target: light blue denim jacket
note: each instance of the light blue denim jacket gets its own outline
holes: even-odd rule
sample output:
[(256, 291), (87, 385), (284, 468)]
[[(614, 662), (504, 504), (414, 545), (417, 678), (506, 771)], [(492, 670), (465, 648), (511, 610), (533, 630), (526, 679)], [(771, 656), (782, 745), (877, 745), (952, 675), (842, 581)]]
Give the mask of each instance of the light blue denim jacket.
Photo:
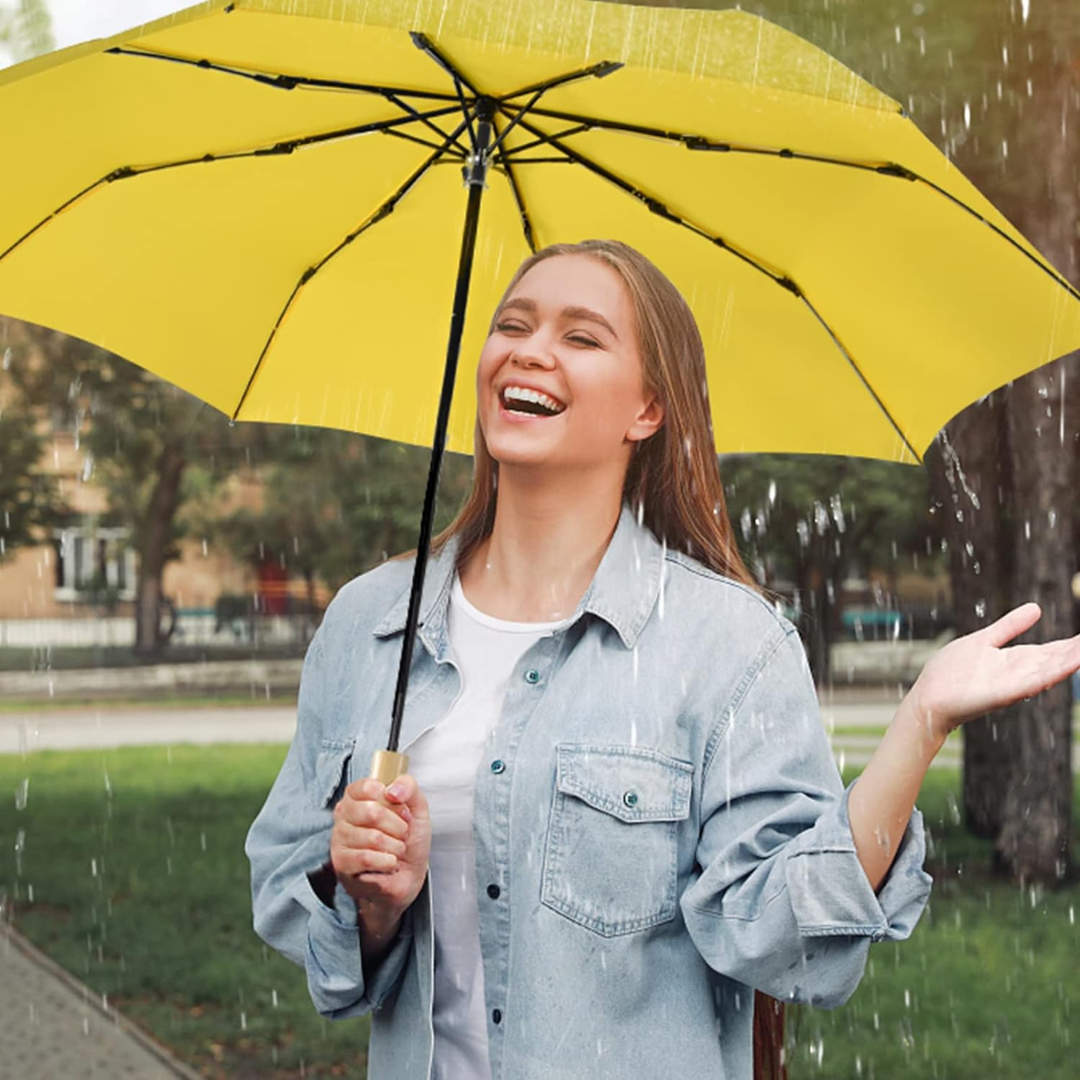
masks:
[[(615, 533), (571, 624), (532, 645), (512, 672), (503, 712), (476, 774), (474, 822), (479, 920), (493, 1080), (698, 1076), (744, 1080), (751, 1076), (753, 988), (785, 1001), (831, 1008), (845, 1003), (861, 979), (871, 941), (908, 938), (930, 895), (921, 812), (915, 808), (888, 876), (875, 895), (857, 859), (847, 815), (848, 798), (829, 747), (803, 648), (795, 628), (755, 592), (660, 544), (624, 505)], [(306, 970), (311, 999), (321, 1015), (338, 1020), (373, 1012), (368, 1075), (373, 1080), (429, 1080), (432, 1056), (433, 927), (431, 878), (403, 919), (401, 934), (367, 983), (363, 974), (355, 905), (338, 883), (332, 909), (319, 900), (306, 873), (327, 860), (334, 805), (348, 783), (366, 776), (373, 751), (385, 747), (414, 561), (390, 561), (348, 583), (333, 599), (305, 657), (295, 738), (244, 846), (252, 868), (254, 928), (263, 940)], [(446, 628), (455, 541), (428, 565), (399, 749), (403, 750), (446, 715), (461, 688)]]

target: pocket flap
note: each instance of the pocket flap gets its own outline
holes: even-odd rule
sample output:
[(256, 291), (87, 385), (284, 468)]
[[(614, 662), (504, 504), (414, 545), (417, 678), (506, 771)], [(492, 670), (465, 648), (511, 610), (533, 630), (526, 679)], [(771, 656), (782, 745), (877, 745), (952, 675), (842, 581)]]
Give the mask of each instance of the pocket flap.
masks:
[(651, 749), (619, 745), (560, 744), (557, 748), (557, 786), (560, 791), (581, 799), (595, 808), (628, 822), (683, 820), (689, 816), (693, 769), (692, 764)]
[(314, 796), (318, 805), (323, 808), (336, 802), (335, 795), (343, 783), (347, 766), (354, 749), (354, 741), (347, 742), (323, 739), (320, 745), (315, 763)]

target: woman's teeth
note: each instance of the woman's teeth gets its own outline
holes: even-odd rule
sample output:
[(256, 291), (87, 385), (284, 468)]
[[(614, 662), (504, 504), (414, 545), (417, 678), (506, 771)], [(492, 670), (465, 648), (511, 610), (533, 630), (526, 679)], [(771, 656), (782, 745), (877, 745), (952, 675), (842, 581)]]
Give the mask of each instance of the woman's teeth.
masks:
[[(564, 411), (565, 407), (544, 393), (525, 388), (510, 386), (503, 391), (503, 398), (504, 404), (508, 411), (531, 415), (555, 415)], [(515, 401), (530, 407), (522, 408), (513, 408), (511, 404)]]

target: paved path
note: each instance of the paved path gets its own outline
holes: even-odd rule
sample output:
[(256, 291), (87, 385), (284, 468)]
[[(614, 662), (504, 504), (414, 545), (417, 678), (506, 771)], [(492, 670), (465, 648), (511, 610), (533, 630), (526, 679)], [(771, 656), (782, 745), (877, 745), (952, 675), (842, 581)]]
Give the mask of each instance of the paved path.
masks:
[[(296, 706), (266, 705), (205, 707), (169, 704), (158, 707), (134, 706), (32, 708), (17, 712), (0, 712), (0, 754), (24, 753), (35, 750), (98, 749), (132, 745), (243, 743), (289, 743), (295, 730)], [(898, 703), (871, 691), (862, 695), (826, 695), (821, 706), (822, 720), (827, 728), (885, 728), (893, 718)], [(844, 736), (833, 739), (834, 750), (845, 752), (847, 764), (865, 764), (879, 739), (876, 733), (865, 736)], [(958, 760), (951, 746), (938, 757), (936, 765), (955, 765)]]
[(198, 1073), (173, 1058), (168, 1051), (101, 1001), (100, 997), (50, 960), (14, 929), (0, 922), (0, 1077), (4, 1080), (158, 1080), (201, 1080)]
[(196, 707), (169, 705), (158, 708), (118, 706), (104, 708), (90, 707), (33, 708), (20, 712), (0, 712), (0, 753), (17, 753), (48, 749), (88, 749), (111, 748), (125, 745), (243, 743), (288, 743), (294, 734), (296, 718), (296, 706), (250, 706)]

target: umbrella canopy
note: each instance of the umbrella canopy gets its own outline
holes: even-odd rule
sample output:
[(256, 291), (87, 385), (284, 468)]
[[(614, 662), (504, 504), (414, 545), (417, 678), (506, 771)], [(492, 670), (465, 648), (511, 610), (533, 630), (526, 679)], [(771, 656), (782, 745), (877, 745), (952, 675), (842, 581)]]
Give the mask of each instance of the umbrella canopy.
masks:
[(569, 0), (544, 5), (354, 0), (217, 0), (113, 38), (70, 49), (0, 73), (0, 112), (11, 166), (0, 173), (0, 312), (79, 336), (148, 368), (236, 419), (336, 427), (417, 444), (435, 434), (389, 740), (372, 773), (387, 780), (408, 766), (397, 750), (443, 450), (472, 450), (476, 390), (467, 376), (452, 413), (458, 356), (477, 356), (502, 285), (527, 252), (552, 242), (615, 236), (644, 252), (678, 285), (696, 313), (707, 346), (717, 450), (840, 453), (914, 463), (943, 424), (974, 398), (1080, 345), (1080, 296), (918, 131), (901, 107), (818, 49), (769, 23), (744, 13), (655, 9)]
[[(0, 72), (0, 110), (9, 165), (0, 175), (0, 311), (81, 337), (146, 367), (237, 419), (337, 427), (422, 445), (431, 441), (445, 356), (446, 319), (455, 301), (466, 200), (461, 170), (476, 153), (479, 108), (491, 103), (490, 149), (463, 345), (466, 358), (477, 356), (504, 281), (532, 247), (595, 236), (618, 237), (647, 254), (681, 288), (699, 319), (709, 359), (717, 450), (851, 454), (914, 463), (949, 417), (993, 388), (1080, 346), (1078, 294), (924, 136), (896, 103), (811, 44), (746, 12), (656, 9), (567, 0), (538, 5), (350, 0), (236, 0), (202, 5), (108, 40), (88, 43)], [(446, 431), (449, 449), (471, 453), (476, 400), (470, 370), (460, 381)]]

